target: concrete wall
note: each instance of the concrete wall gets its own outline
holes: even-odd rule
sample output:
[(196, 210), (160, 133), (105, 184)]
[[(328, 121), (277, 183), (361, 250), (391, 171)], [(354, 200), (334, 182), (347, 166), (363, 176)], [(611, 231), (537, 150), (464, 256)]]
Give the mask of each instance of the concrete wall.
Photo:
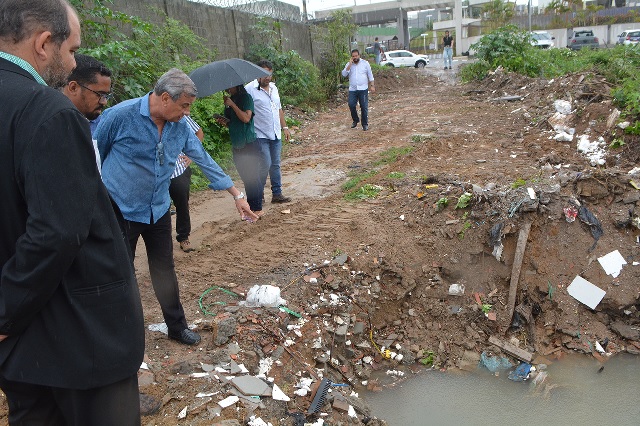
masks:
[[(185, 0), (114, 0), (110, 8), (130, 15), (135, 15), (149, 21), (158, 23), (163, 21), (162, 15), (157, 12), (162, 11), (172, 18), (183, 22), (196, 34), (204, 38), (207, 42), (207, 47), (219, 53), (215, 59), (244, 58), (254, 38), (250, 27), (256, 23), (256, 15), (235, 10), (217, 7)], [(296, 50), (304, 59), (314, 62), (314, 49), (312, 45), (311, 32), (308, 24), (288, 21), (280, 21), (284, 50)]]

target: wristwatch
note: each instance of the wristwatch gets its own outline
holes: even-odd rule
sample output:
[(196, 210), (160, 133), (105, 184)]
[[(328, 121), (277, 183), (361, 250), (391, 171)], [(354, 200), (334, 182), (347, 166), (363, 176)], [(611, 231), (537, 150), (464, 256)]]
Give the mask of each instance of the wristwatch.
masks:
[(240, 192), (237, 196), (233, 196), (233, 199), (236, 200), (243, 199), (245, 198), (245, 194), (242, 192)]

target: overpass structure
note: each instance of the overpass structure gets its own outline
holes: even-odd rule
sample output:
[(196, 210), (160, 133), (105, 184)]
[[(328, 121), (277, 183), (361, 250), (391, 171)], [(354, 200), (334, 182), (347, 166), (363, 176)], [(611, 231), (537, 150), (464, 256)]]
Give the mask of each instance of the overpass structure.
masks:
[[(356, 25), (363, 26), (379, 25), (396, 22), (398, 30), (398, 46), (408, 46), (410, 40), (409, 35), (407, 12), (414, 11), (436, 9), (440, 18), (441, 13), (446, 11), (451, 15), (450, 19), (444, 20), (438, 19), (433, 24), (433, 30), (451, 29), (456, 38), (455, 46), (458, 51), (462, 45), (463, 30), (466, 34), (468, 24), (480, 21), (476, 19), (463, 18), (463, 11), (462, 0), (398, 0), (345, 7), (320, 11), (316, 11), (315, 16), (317, 21), (328, 20), (333, 11), (343, 9), (351, 9)], [(489, 0), (467, 0), (464, 7), (480, 6)]]

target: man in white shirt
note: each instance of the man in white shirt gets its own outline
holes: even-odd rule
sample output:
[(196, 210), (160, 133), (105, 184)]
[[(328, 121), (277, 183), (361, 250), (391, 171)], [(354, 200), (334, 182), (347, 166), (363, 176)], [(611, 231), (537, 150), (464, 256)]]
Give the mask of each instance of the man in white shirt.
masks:
[[(282, 194), (280, 161), (282, 144), (281, 136), (283, 132), (287, 141), (290, 139), (290, 133), (285, 120), (284, 113), (282, 109), (278, 90), (275, 84), (271, 80), (271, 75), (250, 82), (245, 87), (248, 94), (254, 99), (254, 126), (258, 144), (266, 162), (261, 167), (261, 175), (264, 186), (268, 175), (271, 183), (272, 197), (272, 203), (288, 203), (292, 199)], [(261, 60), (256, 65), (272, 73), (273, 69), (272, 63), (267, 60)]]
[(362, 126), (364, 131), (368, 131), (368, 91), (375, 92), (374, 79), (369, 62), (365, 60), (361, 60), (358, 48), (351, 51), (351, 59), (346, 65), (342, 72), (342, 77), (349, 77), (349, 94), (348, 103), (353, 121), (351, 128), (355, 128), (360, 121), (356, 107), (359, 102), (362, 118)]

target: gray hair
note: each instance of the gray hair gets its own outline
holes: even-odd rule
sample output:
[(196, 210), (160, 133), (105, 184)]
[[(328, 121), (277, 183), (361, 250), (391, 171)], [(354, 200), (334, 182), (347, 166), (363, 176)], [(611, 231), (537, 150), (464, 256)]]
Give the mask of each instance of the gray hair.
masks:
[(4, 42), (16, 44), (29, 37), (38, 30), (50, 31), (52, 35), (52, 41), (59, 46), (70, 36), (69, 12), (74, 10), (66, 0), (0, 0), (0, 39)]
[(167, 92), (173, 101), (177, 101), (183, 94), (189, 97), (197, 96), (197, 90), (194, 82), (182, 71), (176, 68), (172, 68), (159, 78), (154, 88), (154, 94), (158, 96), (162, 95), (162, 93)]

